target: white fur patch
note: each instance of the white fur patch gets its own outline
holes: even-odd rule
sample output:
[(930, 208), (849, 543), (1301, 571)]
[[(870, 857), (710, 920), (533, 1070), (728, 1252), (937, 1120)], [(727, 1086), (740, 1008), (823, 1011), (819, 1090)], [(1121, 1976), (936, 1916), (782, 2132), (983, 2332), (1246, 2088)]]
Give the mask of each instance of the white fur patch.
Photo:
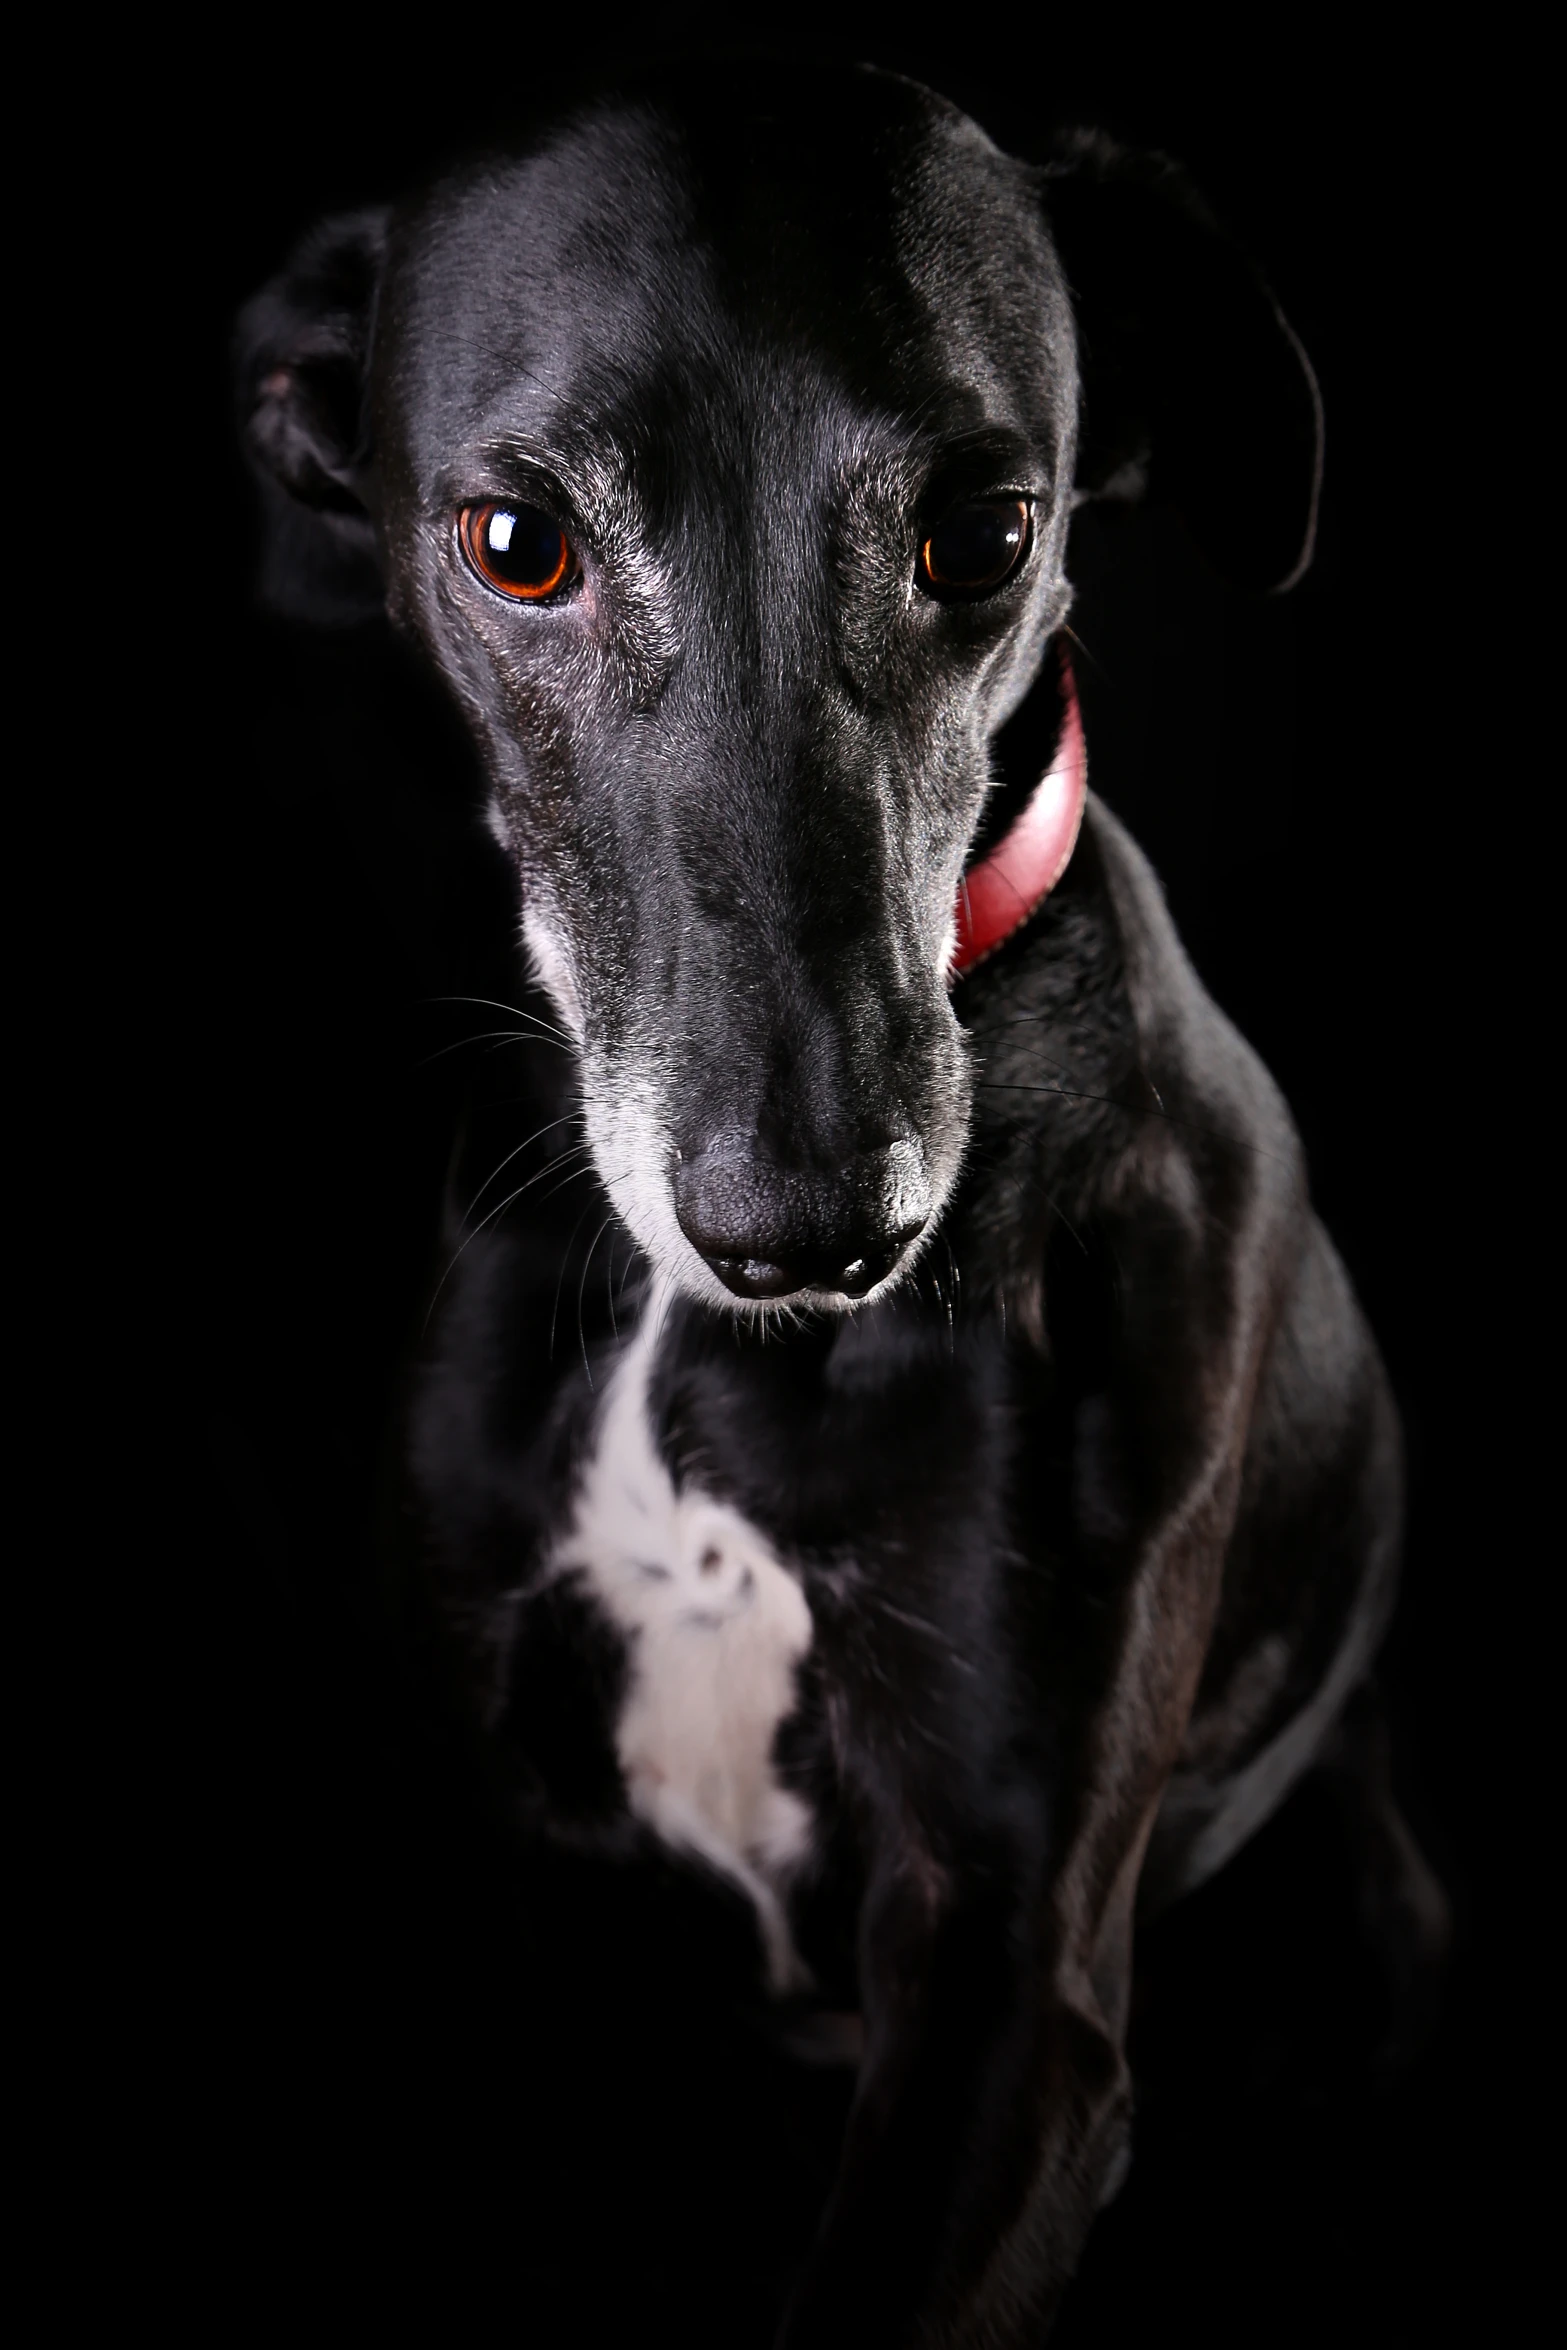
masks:
[(772, 1747), (779, 1724), (794, 1707), (794, 1668), (809, 1646), (813, 1626), (803, 1592), (758, 1531), (735, 1510), (689, 1485), (678, 1494), (653, 1442), (647, 1411), (647, 1382), (660, 1315), (656, 1298), (605, 1393), (595, 1450), (551, 1571), (581, 1574), (631, 1645), (631, 1686), (616, 1732), (616, 1745), (633, 1810), (670, 1845), (697, 1855), (745, 1891), (756, 1909), (773, 1990), (801, 1987), (809, 1980), (793, 1946), (780, 1894), (788, 1876), (806, 1850), (811, 1822), (808, 1810), (772, 1773)]

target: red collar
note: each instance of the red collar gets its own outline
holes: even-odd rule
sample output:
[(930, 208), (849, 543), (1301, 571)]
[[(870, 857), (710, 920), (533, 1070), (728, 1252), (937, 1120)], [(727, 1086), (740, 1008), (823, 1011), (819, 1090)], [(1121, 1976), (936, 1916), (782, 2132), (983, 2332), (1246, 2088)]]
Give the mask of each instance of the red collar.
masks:
[(1059, 649), (1059, 670), (1064, 707), (1061, 732), (1054, 760), (1017, 819), (996, 847), (961, 878), (956, 911), (956, 945), (949, 978), (959, 979), (994, 952), (1029, 919), (1062, 876), (1073, 853), (1083, 813), (1087, 781), (1086, 747), (1073, 674), (1064, 646)]

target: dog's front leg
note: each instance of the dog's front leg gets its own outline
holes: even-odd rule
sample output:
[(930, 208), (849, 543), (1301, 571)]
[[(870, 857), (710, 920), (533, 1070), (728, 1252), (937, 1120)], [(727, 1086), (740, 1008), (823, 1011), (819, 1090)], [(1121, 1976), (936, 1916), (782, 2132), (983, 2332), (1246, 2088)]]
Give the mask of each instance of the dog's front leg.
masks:
[[(1244, 1420), (1229, 1410), (1203, 1418), (1170, 1447), (1170, 1487), (1139, 1516), (1081, 1547), (1069, 1584), (1082, 1604), (1062, 1614), (1039, 1660), (1038, 1719), (1052, 1723), (1048, 1754), (1011, 1776), (1004, 1749), (992, 1749), (983, 1775), (886, 1772), (882, 1788), (848, 1790), (877, 1821), (876, 1860), (861, 1917), (860, 1984), (866, 2020), (866, 2057), (834, 2196), (782, 2338), (787, 2350), (1034, 2350), (1047, 2331), (1096, 2212), (1117, 2187), (1129, 2154), (1131, 2091), (1123, 2044), (1129, 2002), (1135, 1893), (1147, 1842), (1191, 1709), (1238, 1491)], [(1110, 1400), (1078, 1414), (1080, 1447), (1107, 1451), (1113, 1411)]]
[(881, 2350), (945, 2337), (928, 2323), (932, 2310), (961, 2303), (964, 2282), (982, 2265), (996, 2207), (1015, 2208), (1026, 2194), (1034, 2165), (1034, 2103), (1027, 2085), (1041, 2070), (1042, 2050), (1036, 1854), (993, 1850), (959, 1876), (941, 1865), (919, 1832), (902, 1823), (873, 1874), (861, 1914), (860, 1969), (867, 2042), (834, 2190), (815, 2250), (780, 2336), (780, 2350)]
[(1135, 1855), (1126, 1855), (1109, 1915), (1101, 1914), (1090, 1957), (1076, 1935), (1059, 1933), (1060, 1899), (1042, 1902), (1021, 1867), (957, 1885), (912, 1852), (891, 1863), (867, 1898), (860, 1963), (867, 2032), (864, 2063), (835, 2188), (814, 2254), (781, 2334), (779, 2350), (894, 2350), (894, 2346), (1037, 2344), (1071, 2275), (1093, 2216), (1119, 2184), (1129, 2152), (1130, 2082), (1121, 2044), (1130, 1961)]

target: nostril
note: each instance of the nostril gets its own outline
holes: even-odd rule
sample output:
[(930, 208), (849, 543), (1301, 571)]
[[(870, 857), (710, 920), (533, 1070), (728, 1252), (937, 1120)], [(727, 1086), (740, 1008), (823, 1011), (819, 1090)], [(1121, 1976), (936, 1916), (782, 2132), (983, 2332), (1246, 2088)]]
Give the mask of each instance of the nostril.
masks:
[(776, 1298), (791, 1294), (806, 1285), (806, 1277), (794, 1268), (764, 1260), (751, 1258), (742, 1259), (703, 1252), (706, 1261), (725, 1287), (738, 1296), (760, 1299)]
[(843, 1267), (829, 1286), (835, 1287), (852, 1300), (864, 1297), (891, 1273), (908, 1248), (924, 1229), (927, 1219), (922, 1217), (903, 1227), (883, 1246), (858, 1257)]

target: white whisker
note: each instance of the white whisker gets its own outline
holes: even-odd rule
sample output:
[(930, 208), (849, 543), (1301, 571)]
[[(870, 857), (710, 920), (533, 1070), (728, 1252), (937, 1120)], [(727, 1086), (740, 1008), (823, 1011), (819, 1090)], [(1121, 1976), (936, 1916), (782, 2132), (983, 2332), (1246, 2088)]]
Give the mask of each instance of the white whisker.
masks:
[(563, 1029), (524, 1009), (495, 999), (480, 998), (464, 995), (458, 995), (431, 999), (436, 1002), (448, 1004), (466, 1004), (501, 1011), (552, 1037), (568, 1050), (575, 1052), (577, 1044)]
[[(485, 1192), (511, 1162), (545, 1134), (583, 1115), (579, 1108), (537, 1129), (502, 1160), (473, 1196), (465, 1213), (464, 1220), (476, 1209)], [(557, 1164), (563, 1153), (557, 1155), (550, 1164)], [(581, 1149), (590, 1147), (584, 1143), (574, 1147)]]
[(580, 1213), (572, 1229), (562, 1255), (552, 1307), (548, 1354), (549, 1360), (553, 1362), (560, 1295), (565, 1271), (576, 1236), (592, 1206), (591, 1201)]
[[(572, 1146), (508, 1195), (486, 1214), (461, 1243), (449, 1261), (432, 1293), (422, 1327), (426, 1331), (436, 1304), (451, 1274), (467, 1249), (486, 1227), (560, 1163), (560, 1159), (588, 1149), (587, 1143)], [(587, 1172), (587, 1168), (578, 1168), (575, 1173)], [(551, 1192), (544, 1195), (546, 1199), (553, 1196)]]
[(585, 1258), (579, 1285), (578, 1305), (579, 1347), (591, 1391), (594, 1385), (586, 1347), (583, 1313), (586, 1283), (589, 1269), (599, 1241), (615, 1219), (613, 1209), (610, 1214), (604, 1219), (595, 1234)]

